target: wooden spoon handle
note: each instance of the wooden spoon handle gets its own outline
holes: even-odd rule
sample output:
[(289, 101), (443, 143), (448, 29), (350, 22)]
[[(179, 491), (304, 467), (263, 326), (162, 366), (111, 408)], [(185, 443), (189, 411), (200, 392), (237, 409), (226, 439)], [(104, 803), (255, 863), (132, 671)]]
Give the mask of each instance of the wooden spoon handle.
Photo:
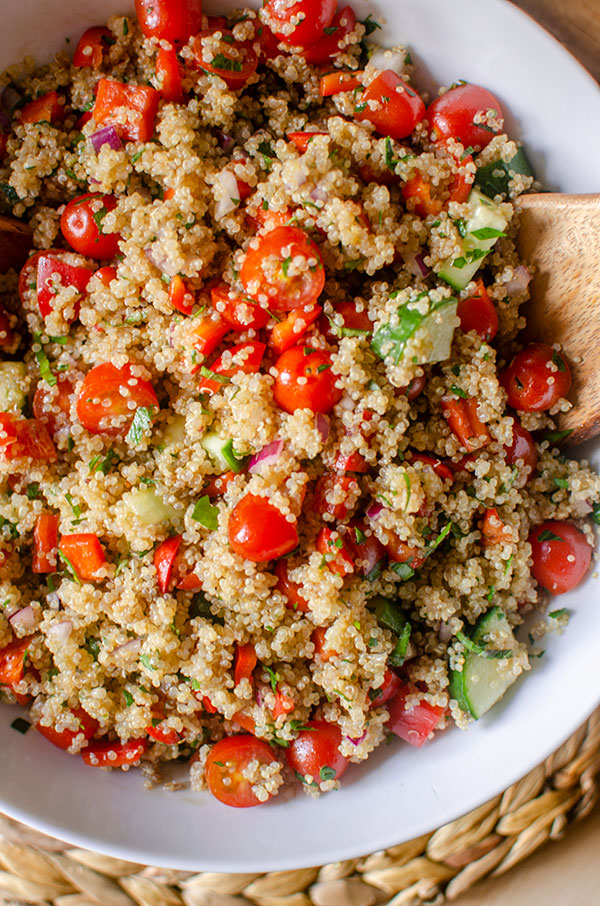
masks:
[(10, 268), (19, 269), (25, 261), (29, 254), (32, 242), (31, 231), (27, 225), (13, 218), (0, 215), (0, 273), (6, 273)]
[(549, 193), (520, 196), (516, 203), (520, 216), (520, 229), (517, 243), (521, 256), (536, 268), (531, 284), (531, 299), (523, 310), (527, 320), (526, 336), (528, 340), (560, 344), (572, 366), (573, 384), (569, 397), (574, 403), (574, 408), (558, 417), (559, 429), (572, 431), (567, 443), (578, 444), (600, 433), (600, 195), (560, 195)]

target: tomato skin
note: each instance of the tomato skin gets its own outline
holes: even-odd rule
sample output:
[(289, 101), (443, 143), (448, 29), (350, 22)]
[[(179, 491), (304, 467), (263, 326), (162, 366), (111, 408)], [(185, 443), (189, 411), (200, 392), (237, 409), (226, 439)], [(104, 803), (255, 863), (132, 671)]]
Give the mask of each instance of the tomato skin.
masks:
[(135, 0), (135, 12), (142, 31), (145, 37), (154, 37), (171, 42), (176, 41), (185, 42), (194, 34), (202, 28), (202, 0)]
[(331, 369), (332, 361), (330, 355), (323, 350), (313, 350), (307, 346), (295, 346), (283, 353), (274, 365), (278, 372), (273, 389), (275, 401), (280, 408), (291, 414), (298, 409), (307, 408), (316, 413), (329, 414), (342, 397), (342, 391), (335, 386), (337, 378)]
[[(215, 311), (212, 315), (195, 318), (190, 322), (188, 340), (197, 355), (206, 357), (216, 350), (222, 340), (231, 329), (231, 325)], [(197, 361), (192, 364), (190, 371), (193, 375), (203, 366)]]
[(345, 47), (344, 38), (353, 31), (356, 25), (356, 15), (350, 6), (346, 6), (337, 12), (329, 28), (335, 28), (335, 32), (326, 34), (313, 44), (302, 51), (302, 55), (308, 63), (315, 65), (327, 63)]
[(109, 29), (103, 26), (95, 26), (86, 30), (80, 38), (75, 50), (73, 58), (73, 66), (84, 68), (88, 67), (98, 70), (102, 65), (104, 53), (113, 37)]
[(390, 717), (387, 726), (393, 733), (410, 744), (419, 748), (424, 744), (439, 722), (444, 712), (442, 707), (432, 705), (424, 701), (405, 711), (405, 704), (408, 696), (414, 693), (415, 689), (408, 684), (402, 684), (400, 690), (388, 705)]
[(7, 686), (12, 689), (13, 686), (22, 680), (25, 672), (25, 655), (33, 637), (29, 637), (18, 639), (12, 642), (4, 648), (0, 650), (0, 686)]
[[(122, 138), (128, 141), (149, 141), (153, 136), (156, 116), (160, 99), (160, 93), (150, 86), (125, 84), (109, 79), (101, 79), (98, 83), (95, 104), (91, 114), (98, 127), (102, 126), (113, 125)], [(135, 121), (130, 121), (125, 124), (118, 122), (116, 109), (125, 106), (137, 114)]]
[(270, 319), (269, 313), (251, 300), (247, 299), (231, 290), (228, 284), (221, 283), (211, 289), (211, 303), (215, 309), (230, 325), (232, 329), (239, 331), (263, 329)]
[[(241, 343), (227, 349), (212, 363), (209, 370), (214, 374), (227, 378), (239, 373), (252, 374), (259, 371), (266, 347), (264, 343), (256, 341)], [(202, 378), (198, 388), (204, 393), (216, 393), (223, 388), (223, 384), (213, 377), (207, 376)], [(232, 365), (232, 356), (235, 360)]]
[[(350, 492), (355, 492), (360, 489), (355, 478), (348, 476), (326, 473), (316, 482), (313, 504), (314, 510), (322, 516), (327, 514), (333, 517), (334, 521), (344, 521), (350, 513), (349, 504), (347, 497)], [(344, 498), (341, 502), (331, 502), (331, 498), (342, 494)]]
[(9, 460), (24, 458), (47, 462), (54, 462), (58, 456), (52, 439), (44, 423), (35, 419), (25, 419), (19, 418), (9, 413), (0, 413), (0, 452), (4, 459)]
[(492, 507), (486, 509), (480, 528), (482, 537), (482, 546), (488, 547), (505, 542), (512, 542), (512, 532), (503, 522), (500, 517), (496, 508)]
[(34, 529), (33, 540), (32, 571), (37, 574), (54, 573), (57, 568), (58, 528), (58, 516), (46, 513), (38, 515)]
[(298, 151), (302, 154), (306, 152), (311, 141), (316, 136), (325, 136), (329, 133), (322, 132), (306, 131), (299, 131), (295, 132), (291, 132), (287, 133), (287, 138), (294, 144)]
[(319, 90), (321, 97), (328, 97), (338, 93), (352, 91), (362, 86), (362, 81), (364, 74), (362, 71), (339, 71), (341, 72), (328, 73), (320, 78)]
[(71, 247), (77, 252), (100, 261), (112, 259), (119, 254), (119, 234), (104, 234), (94, 219), (104, 211), (113, 211), (117, 203), (115, 196), (96, 193), (87, 193), (76, 198), (67, 204), (61, 216), (60, 224), (62, 234)]
[(173, 728), (167, 727), (163, 727), (161, 722), (160, 724), (147, 726), (146, 731), (151, 738), (158, 742), (168, 746), (177, 745), (181, 740), (181, 734)]
[(381, 570), (387, 558), (387, 551), (373, 533), (367, 534), (367, 526), (362, 520), (352, 519), (344, 534), (344, 540), (347, 548), (354, 562), (355, 571), (360, 575), (367, 578), (371, 575), (377, 575)]
[(327, 627), (323, 626), (320, 626), (315, 628), (311, 634), (311, 640), (315, 648), (315, 654), (321, 661), (326, 662), (335, 657), (339, 657), (339, 653), (326, 646), (326, 639)]
[[(134, 411), (128, 408), (128, 402), (134, 401), (137, 407), (159, 410), (158, 400), (150, 382), (134, 376), (132, 370), (134, 366), (128, 364), (119, 369), (109, 363), (103, 363), (92, 368), (85, 377), (77, 398), (77, 416), (81, 425), (91, 434), (102, 434), (112, 437), (119, 437), (127, 433), (134, 416)], [(121, 392), (125, 387), (128, 391), (128, 396), (123, 396)]]
[(86, 740), (89, 741), (99, 729), (99, 723), (85, 711), (82, 707), (72, 709), (72, 712), (79, 721), (79, 729), (76, 731), (66, 729), (59, 732), (53, 727), (44, 726), (38, 721), (36, 728), (47, 740), (57, 747), (65, 751), (69, 749), (78, 735), (83, 734)]
[(267, 498), (247, 493), (237, 504), (230, 514), (228, 530), (230, 545), (233, 551), (243, 558), (256, 562), (263, 562), (279, 558), (292, 551), (298, 545), (298, 536), (295, 522), (288, 522), (284, 515)]
[[(79, 266), (75, 266), (46, 254), (41, 254), (37, 261), (36, 290), (39, 310), (44, 319), (53, 311), (54, 290), (53, 285), (55, 277), (58, 276), (61, 285), (75, 287), (81, 295), (85, 294), (89, 282), (94, 273), (91, 269)], [(74, 304), (75, 314), (69, 321), (74, 321), (78, 313), (78, 301)]]
[(257, 656), (254, 647), (250, 642), (243, 645), (236, 644), (236, 649), (234, 657), (234, 686), (236, 686), (245, 679), (252, 683), (253, 679), (252, 675), (257, 663)]
[(58, 547), (59, 551), (67, 558), (74, 569), (79, 579), (86, 581), (97, 581), (97, 573), (106, 561), (104, 551), (98, 537), (92, 533), (77, 533), (62, 536)]
[[(325, 284), (325, 272), (320, 252), (313, 240), (302, 230), (296, 227), (282, 226), (258, 236), (249, 246), (240, 271), (240, 278), (247, 294), (258, 302), (266, 300), (269, 308), (275, 311), (288, 311), (302, 307), (306, 308), (316, 301)], [(299, 274), (288, 275), (288, 270), (296, 256), (304, 260), (308, 267)]]
[(454, 480), (454, 474), (451, 468), (440, 458), (432, 455), (411, 451), (410, 458), (410, 462), (419, 462), (427, 466), (431, 467), (435, 474), (444, 481), (448, 481), (452, 483)]
[(449, 426), (464, 447), (470, 452), (485, 446), (491, 442), (491, 437), (485, 424), (478, 417), (478, 402), (476, 398), (463, 399), (448, 396), (441, 399), (442, 413)]
[[(418, 123), (425, 117), (426, 108), (419, 94), (392, 70), (385, 70), (371, 82), (360, 97), (354, 116), (359, 121), (368, 121), (372, 123), (379, 134), (400, 140), (410, 135)], [(370, 106), (370, 102), (376, 102), (375, 110)]]
[(162, 542), (156, 549), (154, 553), (153, 563), (157, 574), (157, 583), (162, 594), (166, 594), (173, 588), (172, 572), (177, 554), (182, 542), (182, 535), (175, 535)]
[(428, 216), (436, 216), (442, 211), (443, 206), (441, 201), (431, 197), (432, 185), (426, 181), (421, 173), (417, 173), (402, 185), (402, 194), (405, 202), (409, 203), (408, 207), (420, 217), (424, 219)]
[[(537, 582), (553, 594), (558, 595), (572, 590), (583, 580), (589, 569), (593, 551), (584, 534), (573, 523), (549, 520), (535, 527), (531, 532), (528, 540), (531, 545), (533, 562), (532, 573)], [(543, 533), (551, 533), (558, 536), (554, 539), (542, 540), (541, 536), (546, 537)], [(570, 557), (574, 558), (572, 562), (568, 561)]]
[(212, 795), (225, 805), (238, 808), (247, 808), (262, 804), (252, 790), (251, 783), (243, 776), (242, 771), (252, 761), (256, 760), (263, 764), (270, 764), (277, 760), (273, 752), (267, 743), (248, 734), (225, 737), (213, 746), (206, 760), (205, 775), (206, 782)]
[(492, 110), (496, 111), (500, 128), (503, 121), (502, 109), (497, 98), (485, 88), (470, 83), (452, 88), (432, 102), (427, 111), (427, 118), (435, 141), (445, 140), (449, 138), (458, 139), (464, 147), (485, 148), (496, 133), (475, 124), (474, 119), (477, 115)]
[(181, 71), (179, 62), (175, 48), (166, 49), (162, 47), (159, 47), (156, 58), (156, 74), (160, 82), (160, 94), (164, 101), (179, 104), (183, 103), (184, 99), (181, 76)]
[(115, 267), (109, 266), (104, 266), (96, 271), (94, 275), (101, 283), (105, 288), (109, 287), (113, 280), (117, 279), (117, 271)]
[(169, 296), (169, 302), (175, 309), (183, 314), (188, 315), (192, 313), (195, 301), (194, 294), (188, 291), (183, 278), (179, 275), (174, 275), (170, 282), (168, 294)]
[(413, 547), (406, 542), (402, 540), (395, 534), (391, 534), (385, 545), (385, 548), (391, 561), (397, 563), (408, 563), (413, 570), (417, 570), (421, 568), (425, 562), (426, 558), (422, 548)]
[(335, 462), (335, 467), (336, 471), (345, 472), (352, 472), (364, 474), (370, 472), (370, 465), (359, 452), (355, 451), (349, 455), (339, 453)]
[(460, 320), (460, 327), (463, 332), (475, 331), (486, 342), (492, 342), (498, 331), (499, 321), (496, 309), (481, 278), (476, 280), (477, 288), (476, 292), (470, 296), (458, 302), (457, 314)]
[[(337, 4), (335, 0), (299, 0), (295, 3), (290, 4), (287, 0), (266, 0), (263, 6), (265, 13), (265, 19), (271, 31), (280, 42), (290, 46), (307, 48), (324, 37), (324, 29), (331, 26), (335, 16)], [(303, 16), (289, 34), (285, 32), (291, 18), (298, 16)]]
[(299, 307), (290, 312), (283, 320), (278, 322), (272, 330), (269, 338), (268, 345), (281, 355), (293, 346), (297, 344), (299, 340), (313, 323), (320, 317), (322, 310), (320, 306), (316, 305), (308, 309)]
[(344, 321), (341, 327), (325, 315), (320, 322), (321, 332), (330, 340), (338, 340), (342, 337), (360, 335), (367, 336), (372, 333), (373, 325), (364, 306), (359, 311), (355, 300), (345, 300), (335, 305), (333, 316), (340, 315)]
[[(255, 73), (258, 66), (258, 57), (251, 43), (236, 41), (232, 32), (226, 29), (216, 29), (223, 36), (219, 42), (217, 54), (213, 54), (214, 32), (209, 30), (199, 32), (195, 37), (193, 47), (196, 66), (204, 71), (218, 76), (225, 81), (228, 87), (233, 90), (241, 90)], [(220, 68), (205, 59), (205, 38), (211, 38), (208, 54), (211, 59), (216, 59), (218, 55), (224, 57), (232, 68)]]
[(310, 612), (310, 606), (307, 600), (300, 591), (301, 587), (298, 583), (294, 582), (289, 578), (288, 571), (288, 563), (286, 559), (280, 559), (275, 566), (273, 571), (278, 580), (275, 588), (283, 594), (287, 598), (287, 602), (286, 606), (291, 609), (305, 613)]
[(516, 417), (513, 420), (513, 437), (510, 445), (505, 445), (506, 461), (509, 465), (514, 465), (520, 460), (525, 467), (529, 467), (529, 471), (525, 483), (529, 481), (534, 477), (537, 470), (538, 456), (537, 450), (532, 435), (522, 425)]
[(213, 477), (205, 487), (204, 486), (203, 493), (205, 494), (211, 499), (224, 495), (229, 484), (236, 479), (236, 473), (229, 471), (217, 476)]
[(91, 767), (121, 767), (131, 765), (137, 762), (148, 748), (148, 738), (131, 739), (125, 743), (104, 739), (90, 743), (82, 752), (81, 756), (85, 764)]
[(539, 412), (548, 410), (569, 393), (572, 381), (571, 370), (568, 363), (563, 356), (546, 343), (534, 343), (519, 352), (508, 367), (500, 376), (500, 382), (506, 391), (508, 405), (517, 410), (528, 412)]
[(402, 682), (396, 674), (388, 668), (385, 672), (383, 684), (376, 689), (372, 689), (369, 694), (371, 701), (371, 707), (380, 707), (392, 700), (402, 686)]
[(66, 426), (70, 423), (70, 403), (74, 388), (72, 381), (64, 374), (58, 374), (56, 385), (50, 386), (43, 378), (38, 384), (34, 394), (32, 406), (35, 418), (46, 426), (52, 437), (56, 434), (57, 430)]
[(281, 716), (287, 715), (295, 709), (295, 700), (277, 688), (275, 704), (273, 708), (273, 716), (276, 721)]
[(321, 781), (321, 771), (328, 766), (336, 773), (333, 778), (326, 778), (339, 780), (346, 770), (349, 764), (348, 759), (339, 752), (339, 746), (342, 740), (341, 730), (337, 725), (323, 720), (310, 720), (305, 724), (309, 729), (300, 732), (285, 751), (286, 759), (289, 766), (294, 772), (305, 778), (312, 777), (317, 784)]
[(66, 110), (64, 99), (55, 91), (51, 91), (31, 101), (22, 108), (20, 112), (20, 122), (23, 124), (32, 124), (40, 122), (48, 122), (52, 124), (60, 123), (65, 118)]
[(354, 560), (347, 544), (345, 536), (341, 533), (328, 528), (324, 528), (319, 531), (316, 541), (316, 550), (326, 558), (326, 565), (330, 571), (342, 577), (349, 575), (354, 572)]

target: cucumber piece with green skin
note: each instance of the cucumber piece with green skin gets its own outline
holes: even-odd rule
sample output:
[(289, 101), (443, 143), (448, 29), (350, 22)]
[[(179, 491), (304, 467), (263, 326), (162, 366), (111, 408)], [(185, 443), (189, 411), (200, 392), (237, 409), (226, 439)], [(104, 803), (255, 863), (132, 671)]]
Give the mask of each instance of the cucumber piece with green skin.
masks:
[[(506, 662), (509, 658), (512, 645), (504, 651), (495, 651), (487, 647), (489, 636), (499, 630), (514, 643), (514, 635), (506, 617), (500, 608), (493, 607), (479, 618), (469, 638), (465, 638), (465, 642), (471, 642), (472, 648), (465, 646), (464, 662), (461, 670), (450, 670), (449, 695), (458, 702), (458, 706), (477, 720), (496, 704), (518, 677), (510, 670), (506, 669)], [(486, 653), (477, 653), (478, 649)]]
[[(429, 311), (423, 313), (409, 303), (399, 306), (393, 323), (384, 324), (374, 333), (371, 343), (371, 349), (382, 359), (391, 358), (394, 364), (398, 365), (404, 356), (407, 344), (415, 338), (419, 340), (420, 351), (413, 360), (415, 364), (426, 364), (445, 360), (449, 357), (454, 331), (460, 322), (457, 316), (458, 301), (452, 297), (436, 301), (429, 300)], [(428, 294), (424, 293), (412, 302), (417, 302)]]
[(462, 290), (470, 283), (498, 239), (503, 236), (508, 222), (496, 203), (477, 189), (472, 189), (468, 201), (469, 213), (465, 219), (464, 232), (462, 243), (462, 254), (455, 258), (446, 260), (438, 275), (455, 289)]
[(217, 467), (223, 472), (230, 470), (237, 474), (242, 471), (246, 464), (248, 457), (238, 458), (235, 453), (233, 447), (233, 440), (230, 438), (225, 439), (216, 431), (209, 431), (202, 437), (200, 444)]
[(501, 160), (492, 162), (481, 167), (477, 171), (474, 183), (487, 197), (494, 198), (499, 195), (505, 198), (508, 197), (510, 180), (517, 175), (522, 175), (530, 177), (535, 177), (532, 167), (522, 146), (510, 161), (506, 162)]

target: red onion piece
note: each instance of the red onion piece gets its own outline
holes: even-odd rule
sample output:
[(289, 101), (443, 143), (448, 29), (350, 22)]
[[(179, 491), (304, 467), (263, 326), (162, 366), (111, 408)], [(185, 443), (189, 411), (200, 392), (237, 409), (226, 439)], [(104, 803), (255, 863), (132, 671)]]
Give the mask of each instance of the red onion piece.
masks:
[(366, 738), (367, 732), (366, 730), (360, 737), (356, 738), (354, 738), (348, 737), (348, 739), (353, 745), (357, 746)]
[(369, 520), (374, 519), (378, 517), (385, 508), (382, 503), (373, 502), (366, 511), (366, 515)]
[(235, 139), (219, 130), (215, 130), (215, 134), (219, 147), (226, 152), (230, 151), (235, 144)]
[(61, 622), (52, 624), (47, 631), (47, 635), (53, 644), (62, 645), (67, 641), (73, 629), (72, 622), (67, 620)]
[(35, 613), (32, 606), (28, 605), (12, 614), (8, 619), (13, 631), (20, 637), (34, 631), (36, 627)]
[(270, 466), (274, 464), (281, 455), (285, 446), (283, 440), (276, 440), (269, 444), (260, 451), (252, 456), (248, 468), (249, 472), (254, 473), (259, 472), (264, 465)]
[(327, 442), (330, 432), (330, 422), (328, 416), (322, 413), (317, 413), (315, 417), (315, 426), (323, 443)]
[(423, 254), (419, 253), (420, 254), (415, 255), (415, 263), (420, 271), (420, 275), (425, 278), (430, 274), (431, 270), (425, 263)]
[(521, 293), (526, 291), (532, 278), (532, 274), (527, 267), (523, 265), (519, 265), (515, 269), (513, 277), (505, 286), (508, 294)]
[(1, 106), (6, 113), (11, 116), (20, 103), (24, 100), (23, 94), (13, 85), (11, 84), (6, 87), (2, 93), (0, 101)]
[(137, 656), (141, 648), (142, 640), (138, 638), (132, 639), (125, 643), (113, 649), (112, 653), (113, 655), (118, 654), (122, 656)]
[(448, 644), (453, 636), (453, 634), (448, 624), (444, 622), (442, 622), (438, 631), (438, 635), (439, 641), (443, 644)]
[(318, 184), (310, 193), (310, 198), (315, 202), (321, 202), (325, 203), (329, 201), (330, 197), (328, 192), (320, 186)]
[(123, 147), (121, 140), (114, 126), (110, 125), (97, 131), (90, 135), (89, 140), (97, 154), (103, 146), (107, 145), (114, 150), (121, 150)]

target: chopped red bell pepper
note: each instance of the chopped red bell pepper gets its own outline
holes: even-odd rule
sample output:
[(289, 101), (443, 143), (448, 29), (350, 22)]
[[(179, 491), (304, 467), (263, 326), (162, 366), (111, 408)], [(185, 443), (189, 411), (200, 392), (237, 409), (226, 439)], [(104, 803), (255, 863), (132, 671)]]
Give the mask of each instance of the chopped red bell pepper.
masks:
[[(75, 266), (49, 255), (42, 254), (37, 260), (36, 277), (36, 287), (38, 304), (41, 316), (45, 318), (53, 311), (52, 303), (57, 292), (57, 283), (63, 286), (71, 286), (76, 288), (81, 296), (85, 293), (89, 282), (94, 273), (90, 268)], [(77, 313), (70, 320), (75, 320)]]
[(476, 398), (458, 398), (447, 396), (442, 398), (442, 413), (449, 426), (464, 447), (470, 452), (485, 446), (491, 442), (491, 437), (486, 426), (480, 419), (478, 413), (478, 402)]
[(234, 659), (234, 685), (237, 686), (242, 680), (247, 679), (252, 682), (252, 675), (257, 663), (257, 656), (254, 647), (250, 642), (243, 645), (237, 644)]
[(68, 561), (67, 565), (72, 566), (78, 578), (85, 581), (93, 581), (97, 579), (96, 574), (106, 561), (104, 551), (98, 537), (91, 533), (77, 533), (62, 536), (59, 545), (59, 551)]
[(56, 91), (50, 91), (26, 104), (21, 110), (20, 115), (20, 122), (31, 124), (46, 122), (52, 124), (61, 123), (65, 116), (66, 111), (64, 98), (59, 95)]
[(79, 724), (78, 729), (74, 731), (69, 729), (58, 731), (52, 726), (48, 727), (43, 725), (38, 721), (36, 724), (36, 729), (55, 746), (63, 750), (68, 750), (71, 746), (78, 735), (83, 734), (88, 742), (95, 734), (98, 730), (99, 726), (99, 722), (89, 715), (82, 707), (72, 709), (73, 714), (77, 719)]
[(307, 309), (301, 308), (292, 310), (283, 320), (278, 322), (272, 330), (267, 344), (280, 355), (298, 343), (299, 339), (304, 336), (309, 327), (318, 320), (322, 312), (322, 307), (315, 305)]
[(14, 641), (0, 651), (0, 686), (8, 686), (11, 690), (13, 686), (22, 680), (25, 672), (25, 665), (27, 650), (32, 640), (32, 636), (20, 639)]
[(166, 594), (171, 590), (173, 582), (172, 577), (173, 568), (177, 554), (182, 542), (182, 535), (175, 535), (163, 541), (156, 549), (153, 560), (157, 575), (157, 580), (159, 588), (162, 594)]
[[(98, 126), (113, 125), (124, 139), (132, 141), (148, 141), (153, 137), (155, 121), (160, 97), (160, 93), (150, 86), (125, 84), (109, 79), (99, 79), (95, 103), (92, 113), (93, 118)], [(126, 122), (119, 122), (118, 112), (119, 108), (126, 108), (129, 112)]]
[(115, 43), (115, 39), (109, 29), (103, 26), (95, 26), (86, 30), (81, 37), (75, 49), (73, 60), (73, 66), (84, 68), (88, 67), (98, 70), (102, 65), (104, 54), (111, 43)]
[(423, 700), (407, 710), (405, 707), (408, 697), (416, 691), (415, 687), (408, 684), (403, 684), (400, 690), (388, 705), (389, 719), (387, 726), (393, 733), (417, 748), (422, 746), (439, 723), (445, 710), (439, 706), (434, 706)]
[(53, 514), (46, 513), (38, 516), (33, 534), (33, 546), (32, 571), (37, 574), (52, 573), (56, 571), (57, 565), (58, 531), (58, 517)]

